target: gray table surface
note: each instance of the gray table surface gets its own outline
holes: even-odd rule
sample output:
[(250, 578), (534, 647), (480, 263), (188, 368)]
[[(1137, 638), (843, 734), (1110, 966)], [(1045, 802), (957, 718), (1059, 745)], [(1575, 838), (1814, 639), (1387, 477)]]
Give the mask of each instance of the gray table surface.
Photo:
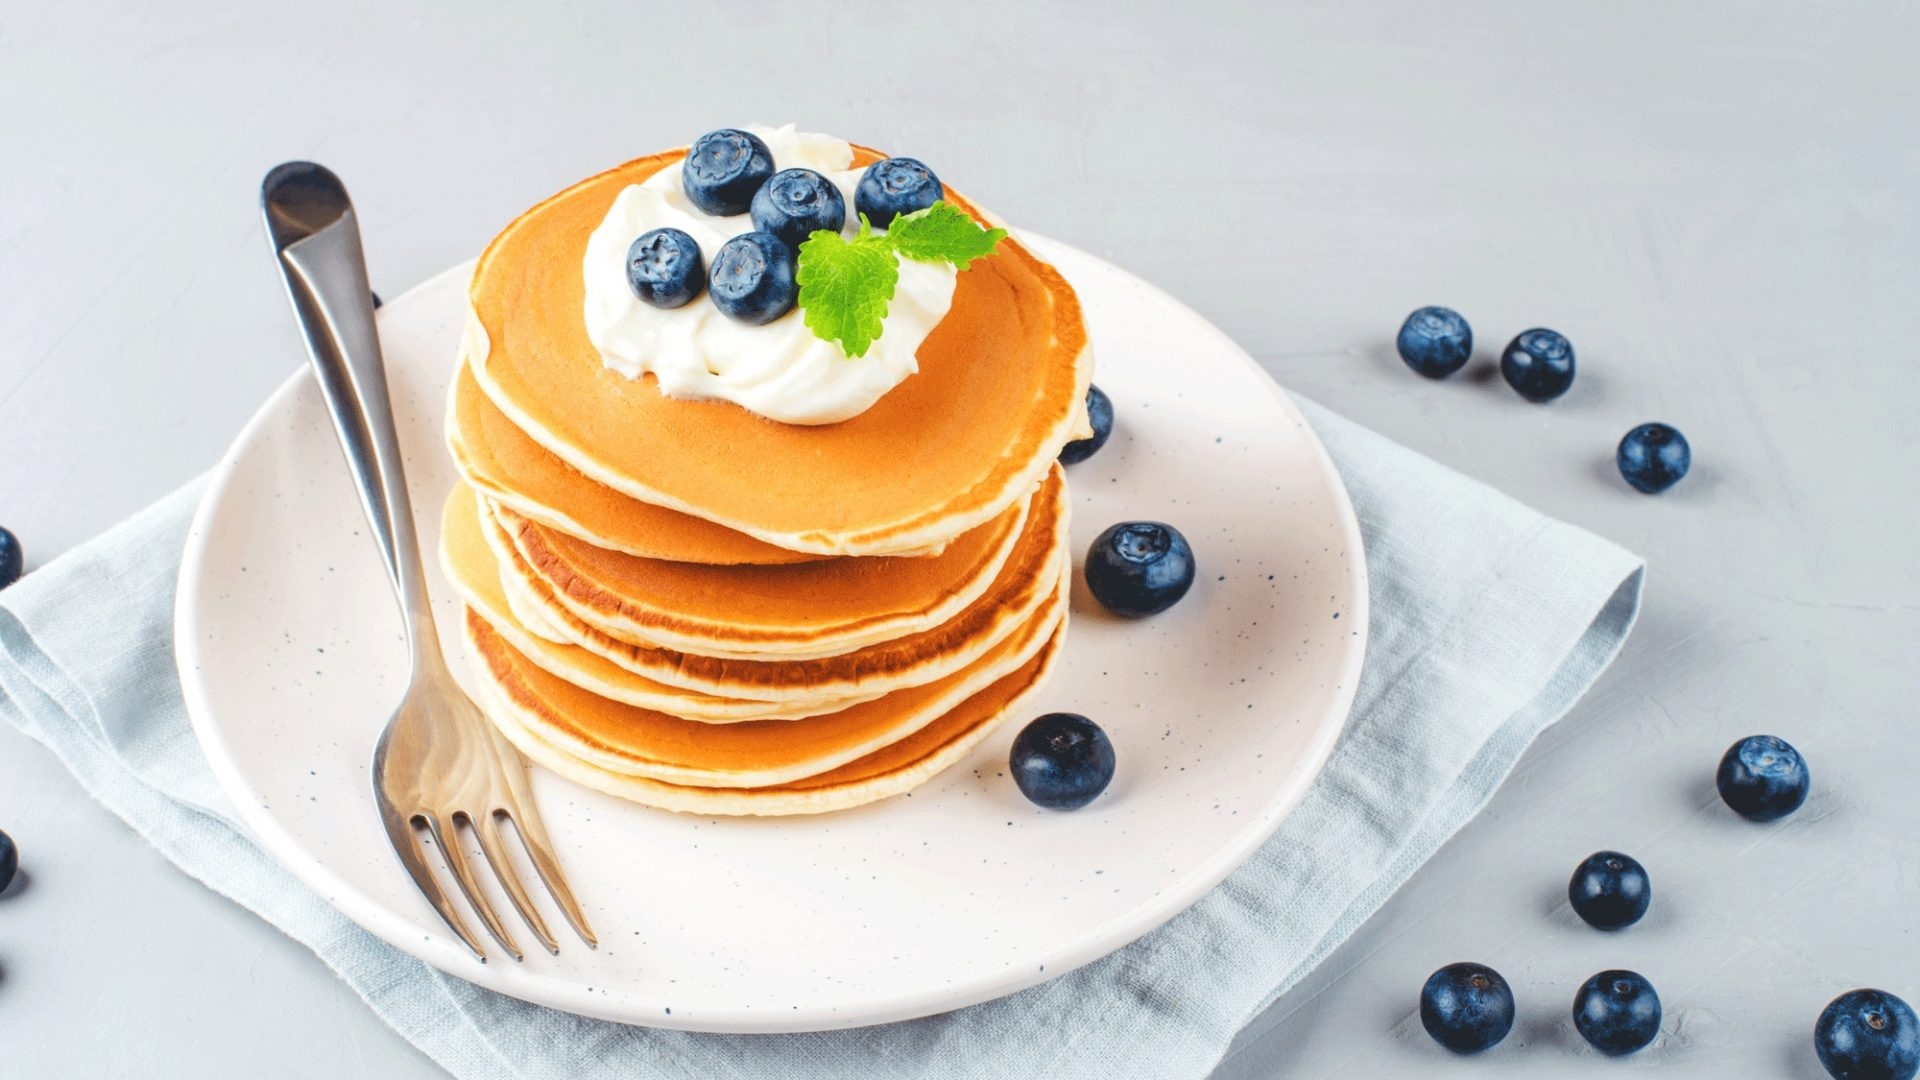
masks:
[[(1345, 947), (1243, 1034), (1218, 1076), (1579, 1076), (1601, 1069), (1565, 1019), (1577, 983), (1605, 966), (1645, 971), (1668, 1004), (1663, 1041), (1621, 1069), (1691, 1077), (1818, 1076), (1808, 1034), (1822, 1004), (1850, 986), (1881, 985), (1920, 1003), (1920, 849), (1912, 768), (1920, 749), (1920, 517), (1911, 414), (1920, 400), (1920, 76), (1920, 10), (1895, 3), (1168, 4), (1136, 16), (1115, 5), (635, 3), (245, 6), (201, 0), (28, 5), (15, 0), (0, 28), (0, 514), (40, 564), (206, 468), (299, 357), (254, 216), (258, 178), (280, 159), (314, 157), (348, 177), (362, 211), (377, 288), (392, 294), (469, 255), (525, 205), (591, 171), (720, 125), (789, 120), (921, 157), (1011, 220), (1100, 253), (1155, 280), (1225, 328), (1282, 382), (1486, 482), (1645, 553), (1653, 566), (1642, 627), (1590, 697), (1533, 748), (1499, 796)], [(177, 871), (83, 793), (48, 753), (10, 731), (0, 735), (0, 824), (22, 842), (31, 880), (0, 903), (0, 1045), (7, 1075), (46, 1077), (438, 1077), (310, 954)], [(1493, 963), (1515, 983), (1522, 1016), (1510, 1043), (1479, 1059), (1450, 1059), (1425, 1039), (1412, 1008), (1426, 973), (1463, 957)], [(1768, 828), (1737, 821), (1713, 797), (1711, 768), (1729, 741), (1759, 730), (1787, 736), (1811, 758), (1817, 791), (1797, 817)], [(1600, 846), (1629, 850), (1650, 866), (1658, 898), (1645, 924), (1613, 937), (1582, 928), (1563, 904), (1573, 863)], [(1560, 403), (1527, 406), (1493, 376), (1489, 358), (1517, 330), (1544, 323), (1568, 333), (1580, 351), (1580, 382)], [(1476, 365), (1445, 384), (1413, 378), (1392, 355), (1399, 318), (1426, 302), (1458, 307), (1480, 334)], [(1618, 435), (1650, 418), (1675, 422), (1693, 439), (1695, 475), (1658, 500), (1626, 490), (1610, 465)]]

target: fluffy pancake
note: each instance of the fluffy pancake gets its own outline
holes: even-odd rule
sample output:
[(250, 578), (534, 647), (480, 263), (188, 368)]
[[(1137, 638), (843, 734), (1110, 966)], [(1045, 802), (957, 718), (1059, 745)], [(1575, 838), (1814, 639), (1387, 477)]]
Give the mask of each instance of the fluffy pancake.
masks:
[[(1085, 427), (1083, 403), (1092, 367), (1077, 297), (1056, 272), (1012, 238), (958, 277), (951, 309), (917, 352), (920, 370), (855, 418), (827, 426), (776, 424), (729, 403), (667, 399), (650, 376), (632, 381), (606, 368), (584, 332), (582, 265), (585, 242), (619, 192), (684, 155), (674, 150), (628, 163), (569, 188), (523, 214), (491, 243), (477, 264), (470, 292), (472, 316), (463, 350), (479, 386), (512, 425), (591, 480), (643, 502), (702, 518), (779, 548), (830, 555), (878, 555), (925, 550), (986, 522), (1026, 495), (1045, 473), (1065, 441)], [(540, 500), (543, 481), (509, 487)], [(873, 151), (857, 150), (856, 164), (878, 159)], [(972, 211), (950, 188), (946, 198)]]
[(527, 757), (576, 782), (628, 800), (672, 811), (716, 815), (786, 815), (822, 813), (848, 809), (910, 790), (962, 758), (1018, 708), (1048, 674), (1057, 656), (1063, 627), (1057, 627), (1036, 656), (907, 737), (830, 771), (779, 785), (754, 788), (719, 788), (690, 786), (608, 771), (563, 751), (537, 734), (544, 717), (560, 711), (555, 702), (541, 695), (541, 688), (566, 688), (561, 681), (534, 683), (512, 677), (497, 684), (482, 678), (475, 687), (475, 701), (495, 724)]
[(479, 529), (479, 507), (472, 490), (457, 486), (444, 509), (440, 556), (444, 570), (472, 612), (489, 624), (493, 631), (529, 661), (600, 696), (641, 709), (648, 709), (713, 725), (770, 719), (791, 719), (836, 711), (880, 695), (877, 689), (838, 698), (824, 696), (817, 700), (781, 703), (712, 695), (662, 683), (634, 672), (577, 645), (552, 640), (527, 628), (503, 588), (495, 556)]
[(550, 588), (533, 574), (489, 515), (457, 513), (446, 516), (442, 552), (455, 588), (469, 595), (490, 577), (538, 610), (541, 617), (568, 640), (647, 679), (717, 697), (764, 700), (788, 709), (805, 708), (817, 713), (819, 703), (885, 692), (938, 679), (971, 663), (1028, 618), (1050, 594), (1063, 568), (1067, 531), (1064, 484), (1048, 482), (1034, 495), (1025, 526), (1002, 570), (981, 598), (933, 629), (836, 656), (806, 660), (752, 660), (706, 656), (621, 642), (582, 622), (555, 599)]
[(834, 558), (779, 566), (715, 566), (641, 558), (607, 550), (539, 525), (506, 508), (484, 502), (522, 560), (575, 617), (611, 637), (636, 644), (700, 654), (755, 659), (808, 659), (847, 653), (869, 645), (931, 630), (977, 600), (999, 574), (1022, 532), (1030, 500), (1019, 502), (992, 520), (960, 536), (937, 557)]
[(776, 786), (826, 772), (905, 739), (1035, 657), (1066, 615), (1066, 589), (1057, 585), (1054, 597), (1023, 625), (969, 667), (932, 683), (903, 689), (841, 711), (804, 720), (771, 720), (725, 725), (705, 724), (614, 702), (560, 679), (528, 660), (497, 634), (486, 620), (469, 610), (465, 626), (477, 676), (505, 695), (515, 686), (525, 687), (521, 705), (521, 723), (557, 749), (605, 771), (689, 786), (741, 788)]
[(780, 548), (691, 515), (636, 500), (588, 479), (514, 426), (482, 393), (466, 363), (456, 370), (448, 403), (447, 438), (457, 467), (465, 480), (487, 498), (543, 525), (607, 549), (642, 557), (718, 565), (791, 563), (827, 557)]

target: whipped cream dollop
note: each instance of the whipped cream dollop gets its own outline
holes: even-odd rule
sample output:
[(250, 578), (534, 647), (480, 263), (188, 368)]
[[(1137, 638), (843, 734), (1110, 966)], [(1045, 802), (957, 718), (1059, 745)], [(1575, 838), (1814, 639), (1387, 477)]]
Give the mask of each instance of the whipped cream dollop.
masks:
[[(754, 228), (748, 214), (725, 217), (706, 215), (684, 195), (679, 162), (622, 191), (588, 241), (584, 261), (586, 331), (607, 367), (632, 379), (651, 371), (664, 395), (683, 399), (728, 401), (775, 421), (804, 425), (832, 424), (859, 415), (917, 370), (917, 350), (950, 308), (957, 274), (951, 265), (901, 259), (896, 289), (879, 337), (862, 357), (848, 358), (838, 343), (815, 337), (798, 307), (762, 326), (745, 325), (726, 316), (704, 292), (679, 308), (659, 309), (638, 300), (627, 279), (626, 257), (633, 240), (653, 229), (672, 226), (696, 239), (707, 267), (727, 241)], [(853, 152), (848, 142), (825, 135), (799, 132), (789, 125), (776, 129), (749, 127), (770, 149), (775, 170), (802, 167), (821, 173), (840, 190), (847, 208), (846, 236), (858, 233), (854, 193), (863, 170), (851, 168)]]

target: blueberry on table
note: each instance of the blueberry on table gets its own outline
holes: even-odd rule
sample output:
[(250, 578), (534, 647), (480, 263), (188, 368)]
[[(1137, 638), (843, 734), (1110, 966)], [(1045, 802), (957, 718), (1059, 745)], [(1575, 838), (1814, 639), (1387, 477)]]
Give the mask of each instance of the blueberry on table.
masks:
[(1110, 398), (1096, 386), (1090, 386), (1086, 398), (1086, 406), (1093, 433), (1090, 437), (1069, 442), (1063, 447), (1058, 459), (1063, 465), (1076, 464), (1090, 457), (1104, 446), (1111, 434), (1114, 420), (1113, 407)]
[(1616, 930), (1637, 922), (1647, 911), (1651, 897), (1650, 881), (1643, 867), (1632, 857), (1613, 851), (1601, 851), (1590, 856), (1577, 867), (1569, 882), (1568, 895), (1572, 908), (1587, 923), (1601, 930)]
[(855, 189), (855, 206), (857, 213), (865, 215), (875, 229), (885, 229), (898, 216), (924, 209), (943, 197), (943, 187), (937, 176), (923, 163), (914, 158), (897, 157), (884, 159), (867, 167)]
[(735, 320), (752, 325), (761, 325), (780, 317), (791, 310), (797, 298), (793, 249), (778, 238), (767, 232), (750, 232), (735, 237), (727, 242), (715, 256), (709, 273), (708, 286), (711, 299), (720, 310)]
[(1657, 494), (1672, 486), (1687, 475), (1690, 468), (1690, 445), (1682, 433), (1667, 424), (1654, 422), (1639, 425), (1627, 433), (1619, 443), (1616, 454), (1617, 467), (1628, 484), (1645, 494)]
[(1828, 1004), (1817, 1020), (1814, 1035), (1815, 1050), (1825, 1070), (1837, 1080), (1912, 1080), (1920, 1070), (1920, 1024), (1912, 1007), (1895, 995), (1876, 989), (1857, 989), (1841, 995)]
[(1572, 1007), (1575, 1026), (1586, 1041), (1604, 1053), (1616, 1056), (1635, 1052), (1650, 1044), (1658, 1035), (1662, 1011), (1658, 996), (1651, 984), (1640, 974), (1626, 970), (1608, 970), (1595, 975), (1582, 986)]
[(840, 232), (846, 218), (844, 198), (838, 188), (816, 171), (794, 167), (775, 174), (753, 195), (750, 208), (751, 217), (756, 231), (771, 233), (796, 250), (814, 231)]
[(383, 301), (377, 292), (370, 292), (371, 301), (373, 309), (378, 310), (383, 306)]
[(1510, 987), (1498, 972), (1479, 963), (1463, 962), (1448, 965), (1434, 972), (1423, 986), (1420, 1001), (1420, 1016), (1424, 1028), (1440, 1045), (1458, 1053), (1476, 1053), (1497, 1045), (1509, 1032), (1515, 1020), (1515, 1003)]
[(1501, 359), (1501, 371), (1504, 378), (1521, 396), (1535, 403), (1550, 401), (1564, 394), (1574, 382), (1575, 354), (1570, 342), (1558, 332), (1541, 327), (1521, 332), (1506, 348)]
[(0, 893), (4, 892), (11, 883), (18, 869), (18, 849), (11, 837), (3, 831), (0, 831)]
[(1086, 582), (1095, 599), (1115, 614), (1130, 618), (1140, 618), (1166, 610), (1185, 596), (1195, 579), (1196, 565), (1192, 550), (1181, 532), (1169, 525), (1157, 522), (1124, 522), (1109, 527), (1098, 536), (1089, 549), (1084, 572)]
[(773, 157), (763, 141), (753, 134), (735, 129), (720, 129), (703, 134), (690, 148), (682, 167), (682, 188), (694, 205), (709, 215), (730, 216), (747, 212), (754, 195), (773, 173)]
[(1810, 790), (1810, 775), (1804, 759), (1792, 745), (1776, 737), (1757, 735), (1741, 739), (1727, 750), (1718, 767), (1716, 781), (1719, 792), (1728, 806), (1743, 816), (1756, 821), (1772, 821), (1791, 814), (1803, 804)]
[(627, 255), (627, 277), (632, 290), (640, 300), (654, 307), (675, 308), (685, 305), (697, 296), (704, 285), (705, 269), (697, 241), (689, 233), (673, 228), (656, 228), (640, 235), (629, 248)]
[(22, 575), (24, 567), (24, 553), (20, 541), (10, 530), (0, 527), (0, 589), (15, 583)]
[(1464, 366), (1471, 354), (1473, 338), (1470, 326), (1455, 310), (1441, 306), (1429, 306), (1414, 310), (1403, 323), (1396, 339), (1397, 350), (1404, 362), (1418, 374), (1435, 379), (1446, 377)]
[(1106, 733), (1087, 717), (1072, 713), (1050, 713), (1035, 719), (1014, 738), (1008, 766), (1020, 791), (1032, 802), (1047, 809), (1070, 810), (1085, 806), (1107, 788), (1115, 772), (1115, 751)]

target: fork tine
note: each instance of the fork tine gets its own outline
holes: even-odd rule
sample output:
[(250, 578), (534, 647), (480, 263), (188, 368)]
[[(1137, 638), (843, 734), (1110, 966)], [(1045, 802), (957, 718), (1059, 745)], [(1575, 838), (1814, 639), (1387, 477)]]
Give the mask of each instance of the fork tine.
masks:
[(532, 903), (516, 871), (508, 859), (499, 832), (498, 822), (494, 815), (489, 814), (479, 819), (470, 819), (470, 824), (474, 830), (489, 864), (521, 916), (543, 946), (552, 954), (558, 955), (559, 947), (557, 941)]
[(392, 847), (418, 889), (446, 924), (483, 964), (488, 960), (486, 954), (436, 880), (419, 847), (419, 841), (411, 819), (390, 811), (383, 806), (381, 817)]
[(567, 884), (552, 850), (551, 845), (532, 798), (516, 798), (516, 804), (508, 814), (542, 881), (578, 935), (588, 946), (597, 948), (597, 939)]
[(452, 819), (443, 826), (438, 816), (431, 814), (423, 814), (430, 830), (471, 907), (478, 913), (492, 937), (517, 961), (523, 960), (522, 952), (505, 928), (480, 889), (459, 840)]

